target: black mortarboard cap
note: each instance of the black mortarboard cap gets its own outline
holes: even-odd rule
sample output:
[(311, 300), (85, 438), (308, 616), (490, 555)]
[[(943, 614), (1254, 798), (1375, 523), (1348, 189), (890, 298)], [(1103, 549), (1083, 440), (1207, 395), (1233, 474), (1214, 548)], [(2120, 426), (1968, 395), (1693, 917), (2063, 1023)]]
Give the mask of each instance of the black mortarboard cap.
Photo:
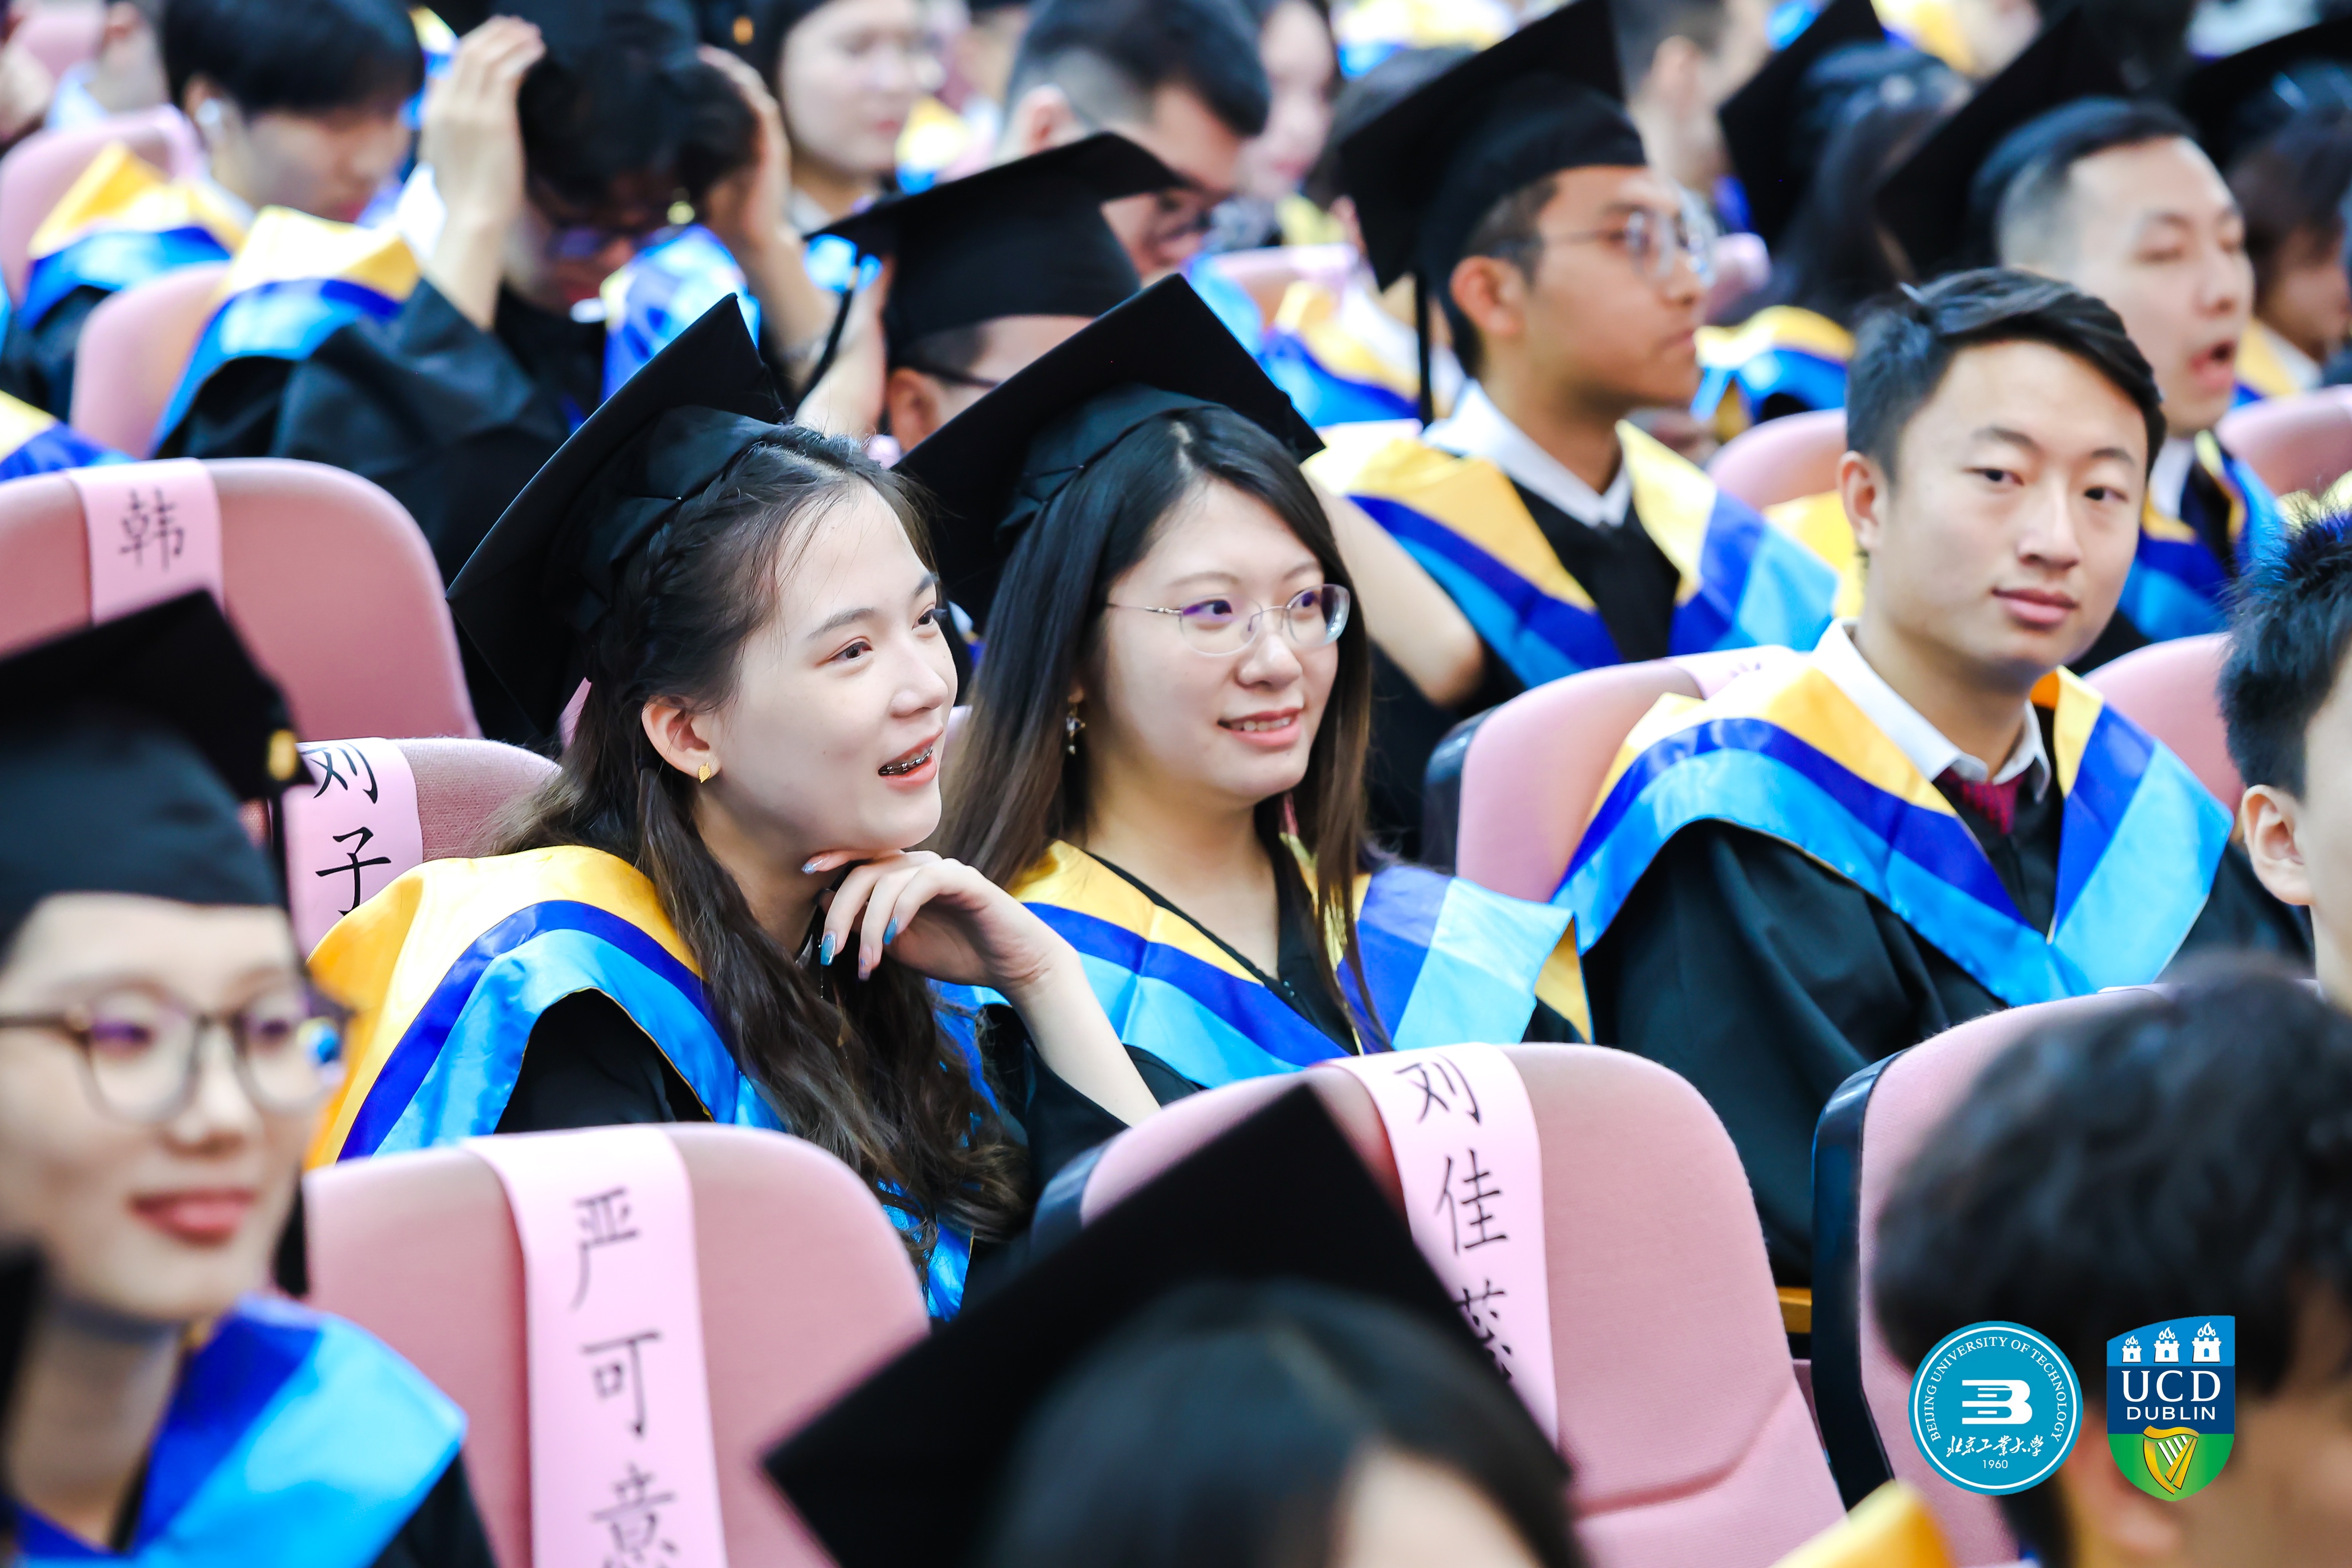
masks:
[(457, 574), (448, 595), (455, 619), (533, 725), (550, 735), (585, 668), (584, 647), (610, 604), (625, 566), (687, 500), (701, 492), (782, 416), (771, 375), (754, 346), (735, 296), (714, 305), (604, 402), (524, 487)]
[(842, 1568), (923, 1563), (949, 1568), (970, 1560), (1023, 1428), (1058, 1381), (1120, 1328), (1178, 1288), (1203, 1280), (1301, 1280), (1363, 1294), (1403, 1309), (1441, 1333), (1476, 1351), (1459, 1312), (1314, 1091), (1302, 1085), (1123, 1200), (1068, 1242), (909, 1350), (767, 1456), (767, 1470)]
[[(2197, 128), (2200, 142), (2217, 163), (2224, 164), (2300, 112), (2312, 109), (2346, 109), (2344, 91), (2352, 86), (2352, 15), (2345, 15), (2292, 32), (2200, 66), (2183, 79), (2177, 98), (2181, 110)], [(2332, 79), (2315, 95), (2314, 67)]]
[(1971, 230), (1971, 192), (1979, 171), (2006, 137), (2044, 113), (2078, 100), (2126, 96), (2128, 90), (2114, 58), (2097, 40), (2076, 6), (2064, 12), (2003, 70), (1982, 86), (1881, 182), (1873, 202), (1880, 219), (1900, 245), (1916, 279), (1922, 282), (1951, 269), (1992, 259), (1974, 254), (1988, 237)]
[(1808, 71), (1834, 50), (1850, 45), (1882, 43), (1886, 36), (1871, 0), (1832, 0), (1799, 36), (1768, 60), (1750, 80), (1724, 102), (1718, 113), (1725, 145), (1746, 197), (1751, 227), (1769, 244), (1776, 241), (1801, 204), (1814, 171), (1799, 163), (1793, 138), (1803, 120), (1803, 90)]
[(0, 946), (42, 898), (66, 891), (136, 893), (201, 904), (269, 904), (279, 900), (279, 879), (241, 826), (240, 802), (268, 800), (304, 773), (283, 696), (257, 667), (211, 595), (199, 591), (68, 634), (0, 660)]
[(1354, 201), (1370, 265), (1381, 288), (1417, 269), (1431, 287), (1443, 287), (1475, 224), (1498, 200), (1551, 174), (1585, 165), (1638, 165), (1646, 162), (1638, 133), (1624, 112), (1611, 0), (1576, 0), (1461, 63), (1387, 110), (1347, 139), (1339, 151), (1342, 188)]
[(1221, 405), (1258, 426), (1303, 460), (1323, 445), (1295, 407), (1181, 276), (1171, 276), (1108, 312), (982, 396), (905, 455), (898, 468), (928, 487), (940, 503), (934, 546), (949, 597), (976, 619), (986, 616), (1002, 566), (1029, 528), (1073, 479), (1130, 431), (1160, 414)]
[(866, 254), (898, 258), (883, 321), (894, 347), (941, 331), (1005, 317), (1028, 315), (1098, 316), (1137, 291), (1141, 282), (1128, 253), (1099, 212), (1103, 202), (1184, 184), (1182, 179), (1150, 153), (1123, 137), (1106, 132), (932, 186), (922, 192), (877, 204), (821, 231), (850, 239)]
[(430, 8), (456, 33), (462, 36), (494, 16), (513, 16), (538, 26), (551, 58), (576, 66), (600, 51), (618, 44), (661, 58), (692, 51), (697, 42), (697, 18), (692, 0), (437, 0)]

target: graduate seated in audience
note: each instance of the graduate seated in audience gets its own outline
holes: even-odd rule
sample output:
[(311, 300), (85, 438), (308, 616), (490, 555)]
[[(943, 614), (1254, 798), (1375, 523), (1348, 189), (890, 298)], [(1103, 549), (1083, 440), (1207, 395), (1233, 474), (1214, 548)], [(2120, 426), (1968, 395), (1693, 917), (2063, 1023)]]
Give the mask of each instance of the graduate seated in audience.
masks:
[[(2139, 552), (2116, 615), (2077, 668), (2088, 668), (2149, 642), (2222, 629), (2228, 582), (2282, 531), (2277, 503), (2253, 471), (2221, 447), (2212, 428), (2235, 401), (2235, 363), (2255, 298), (2243, 214), (2185, 120), (2164, 105), (2105, 97), (2064, 102), (2068, 89), (2030, 57), (1979, 96), (2014, 109), (2007, 118), (1955, 117), (1890, 179), (1914, 183), (1913, 199), (1942, 209), (1955, 235), (1964, 210), (1970, 247), (1986, 247), (2000, 263), (2060, 278), (2113, 307), (2151, 367), (2163, 396), (2164, 438), (2150, 478)], [(1920, 277), (1941, 271), (1954, 255), (1911, 224), (1896, 231)]]
[(1811, 1275), (1810, 1158), (1815, 1121), (1832, 1091), (1865, 1064), (1992, 1009), (2156, 979), (2179, 952), (2213, 946), (2308, 951), (2301, 924), (2255, 881), (2222, 808), (2179, 760), (2063, 669), (2100, 632), (2129, 571), (2149, 457), (2163, 430), (2155, 381), (2112, 310), (2067, 285), (2014, 271), (1961, 273), (1893, 303), (1864, 324), (1853, 370), (1841, 489), (1868, 576), (1860, 618), (1831, 626), (1810, 657), (1751, 673), (1701, 704), (1668, 697), (1631, 732), (1556, 898), (1574, 911), (1595, 1040), (1624, 1047), (1683, 1073), (1724, 1119), (1755, 1189), (1777, 1278), (1801, 1286)]
[(1318, 482), (1354, 499), (1439, 581), (1475, 636), (1445, 679), (1383, 684), (1375, 756), (1410, 789), (1449, 725), (1529, 687), (1594, 667), (1752, 644), (1810, 646), (1831, 618), (1837, 569), (1715, 486), (1691, 464), (1625, 422), (1636, 409), (1687, 405), (1699, 384), (1694, 336), (1702, 318), (1714, 231), (1702, 205), (1646, 163), (1642, 142), (1617, 100), (1607, 0), (1579, 0), (1448, 71), (1356, 132), (1342, 147), (1343, 165), (1379, 283), (1412, 274), (1429, 310), (1442, 305), (1468, 382), (1453, 413), (1415, 437), (1372, 430), (1340, 439), (1308, 468)]
[(2315, 966), (2322, 991), (2340, 1006), (2352, 1005), (2352, 827), (2345, 790), (2352, 784), (2352, 701), (2343, 677), (2347, 651), (2352, 651), (2352, 525), (2341, 515), (2311, 521), (2242, 582), (2221, 691), (2231, 755), (2248, 788), (2238, 810), (2242, 837), (2255, 872), (2276, 898), (2309, 911)]
[(1282, 245), (1328, 242), (1336, 237), (1334, 220), (1302, 191), (1324, 154), (1332, 131), (1334, 98), (1340, 73), (1327, 5), (1316, 0), (1244, 0), (1258, 25), (1259, 55), (1269, 83), (1268, 111), (1265, 130), (1244, 144), (1236, 164), (1234, 195), (1217, 209), (1207, 242), (1209, 250), (1228, 251)]
[(1769, 0), (1612, 0), (1626, 109), (1657, 172), (1686, 189), (1711, 198), (1717, 184), (1734, 172), (1717, 113), (1754, 76), (1770, 53), (1766, 26)]
[[(1341, 89), (1333, 107), (1329, 139), (1306, 186), (1310, 198), (1329, 211), (1355, 258), (1344, 282), (1304, 276), (1289, 285), (1255, 345), (1260, 363), (1290, 397), (1303, 417), (1318, 429), (1341, 424), (1414, 418), (1418, 406), (1420, 371), (1411, 280), (1402, 279), (1384, 290), (1373, 281), (1353, 200), (1343, 193), (1338, 148), (1360, 127), (1470, 55), (1466, 49), (1399, 49)], [(1448, 343), (1440, 341), (1430, 347), (1433, 408), (1450, 412), (1460, 391), (1462, 373)]]
[(1140, 281), (1126, 252), (1101, 216), (1104, 203), (1166, 187), (1175, 177), (1158, 159), (1121, 136), (1100, 134), (937, 184), (927, 191), (877, 205), (823, 231), (853, 241), (862, 253), (895, 262), (877, 342), (871, 336), (823, 381), (797, 418), (861, 438), (884, 429), (903, 448), (913, 447), (985, 393), (1137, 290)]
[(986, 604), (977, 696), (952, 759), (945, 847), (1032, 906), (1083, 953), (1098, 997), (1160, 1100), (1346, 1054), (1476, 1040), (1569, 1037), (1537, 994), (1567, 925), (1560, 912), (1398, 864), (1368, 847), (1363, 779), (1371, 698), (1369, 639), (1338, 539), (1297, 458), (1317, 443), (1276, 389), (1179, 279), (1112, 312), (975, 405), (901, 463), (942, 498), (942, 569), (960, 605)]
[(1150, 282), (1181, 267), (1201, 249), (1215, 208), (1235, 191), (1243, 144), (1265, 131), (1271, 91), (1257, 49), (1255, 19), (1241, 0), (1040, 0), (1014, 65), (998, 159), (1016, 158), (1108, 129), (1145, 147), (1182, 178), (1182, 184), (1108, 204), (1104, 213), (1144, 281)]
[(2246, 219), (2246, 244), (2255, 279), (2252, 321), (2237, 353), (2238, 402), (2309, 392), (2320, 385), (2325, 367), (2352, 338), (2352, 274), (2347, 271), (2344, 205), (2352, 190), (2352, 109), (2342, 108), (2297, 120), (2231, 163), (2228, 181)]
[(45, 121), (47, 130), (70, 129), (155, 108), (173, 100), (163, 58), (160, 29), (164, 0), (107, 0), (102, 6), (99, 44), (93, 57), (59, 72)]
[[(1899, 1178), (1880, 1217), (1870, 1291), (1889, 1347), (1907, 1369), (1950, 1332), (1986, 1320), (2026, 1324), (2052, 1339), (2081, 1376), (2082, 1435), (2061, 1469), (2040, 1486), (1999, 1499), (2005, 1519), (2042, 1568), (2213, 1568), (2338, 1563), (2352, 1528), (2352, 1025), (2289, 980), (2221, 976), (2039, 1031), (1995, 1062)], [(2234, 1435), (2219, 1475), (2189, 1496), (2160, 1499), (2129, 1481), (2108, 1447), (2105, 1367), (2108, 1342), (2157, 1321), (2207, 1313), (2235, 1317)]]
[(1869, 0), (1837, 0), (1726, 106), (1721, 115), (1754, 231), (1770, 246), (1772, 272), (1749, 313), (1735, 326), (1701, 328), (1697, 342), (1703, 378), (1691, 410), (1725, 440), (1762, 421), (1794, 413), (1842, 407), (1853, 326), (1865, 302), (1895, 287), (1897, 280), (1870, 197), (1878, 182), (1964, 94), (1963, 79), (1931, 55), (1883, 41)]
[(69, 412), (74, 353), (89, 312), (110, 295), (184, 265), (227, 259), (241, 248), (259, 210), (275, 206), (337, 223), (353, 222), (403, 167), (411, 149), (405, 105), (424, 82), (424, 59), (408, 11), (395, 0), (328, 0), (290, 9), (268, 0), (173, 0), (162, 22), (162, 57), (173, 101), (187, 113), (208, 153), (208, 174), (173, 182), (118, 143), (103, 151), (32, 236), (26, 296), (15, 303), (0, 349), (0, 390), (64, 418)]
[(1579, 1568), (1586, 1561), (1568, 1524), (1565, 1465), (1517, 1409), (1507, 1390), (1446, 1333), (1393, 1304), (1316, 1285), (1205, 1283), (1180, 1290), (1122, 1329), (1058, 1384), (1022, 1434), (979, 1562), (988, 1568), (1091, 1568), (1103, 1563), (1286, 1568), (1306, 1560), (1347, 1568)]
[[(874, 1185), (925, 1270), (934, 1316), (956, 1310), (971, 1242), (1010, 1237), (1054, 1154), (1039, 1114), (1123, 1125), (1155, 1108), (1089, 990), (1077, 953), (1027, 909), (967, 867), (908, 847), (929, 838), (940, 816), (937, 770), (955, 685), (941, 600), (911, 490), (850, 445), (773, 422), (780, 408), (734, 302), (721, 301), (598, 409), (509, 508), (451, 590), (457, 620), (531, 721), (549, 732), (583, 679), (592, 682), (559, 775), (521, 810), (499, 858), (426, 863), (343, 919), (317, 949), (318, 972), (355, 1003), (352, 1077), (314, 1152), (321, 1161), (426, 1147), (492, 1132), (690, 1119), (786, 1130), (842, 1158)], [(931, 982), (985, 987), (1002, 1000), (975, 1040), (971, 1012), (944, 1005)], [(990, 1078), (1034, 1086), (1020, 1102), (1001, 1103)], [(1007, 1119), (1028, 1120), (1027, 1170)]]
[(310, 986), (283, 904), (280, 875), (241, 825), (239, 802), (272, 801), (301, 771), (283, 701), (207, 595), (194, 594), (15, 656), (0, 671), (0, 1232), (40, 1248), (48, 1276), (8, 1409), (0, 1415), (15, 1543), (28, 1563), (227, 1563), (294, 1560), (325, 1568), (491, 1568), (460, 1454), (465, 1415), (410, 1365), (360, 1328), (262, 1294), (297, 1193), (304, 1146), (337, 1074), (337, 1010)]
[(754, 5), (737, 0), (704, 0), (699, 8), (705, 42), (731, 50), (752, 66), (780, 105), (791, 158), (791, 224), (797, 232), (810, 235), (894, 189), (898, 141), (936, 67), (929, 55), (919, 0), (782, 0)]

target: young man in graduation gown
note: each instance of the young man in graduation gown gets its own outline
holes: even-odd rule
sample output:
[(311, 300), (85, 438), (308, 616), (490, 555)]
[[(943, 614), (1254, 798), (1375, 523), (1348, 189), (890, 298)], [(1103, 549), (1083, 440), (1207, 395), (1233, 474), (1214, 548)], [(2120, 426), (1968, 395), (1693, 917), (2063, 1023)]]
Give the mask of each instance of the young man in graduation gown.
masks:
[(2284, 531), (2277, 503), (2254, 472), (2221, 447), (2213, 427), (2234, 404), (2236, 356), (2251, 321), (2254, 289), (2242, 214), (2185, 119), (2158, 104), (2119, 98), (2121, 80), (2072, 12), (1966, 105), (1891, 177), (1879, 200), (1896, 237), (1922, 279), (1979, 257), (2062, 279), (2113, 307), (2150, 365), (2163, 396), (2164, 440), (2155, 458), (2137, 560), (2115, 618), (2077, 666), (2087, 669), (2147, 643), (2221, 630), (2229, 585), (2243, 565)]
[[(896, 266), (880, 319), (881, 341), (859, 345), (879, 366), (843, 365), (816, 393), (825, 428), (863, 437), (882, 430), (910, 449), (988, 391), (1137, 291), (1140, 282), (1132, 262), (1101, 215), (1105, 203), (1166, 187), (1179, 179), (1159, 159), (1121, 136), (1101, 133), (874, 205), (820, 232), (853, 241), (864, 256), (893, 258)], [(855, 378), (860, 387), (840, 401), (831, 396), (840, 380)]]
[(2157, 384), (2112, 310), (2066, 284), (1988, 269), (1949, 278), (1865, 322), (1853, 367), (1841, 489), (1869, 576), (1860, 619), (1831, 626), (1812, 653), (1749, 674), (1703, 703), (1667, 698), (1631, 732), (1555, 899), (1573, 911), (1595, 1038), (1648, 1056), (1688, 1077), (1722, 1117), (1746, 1164), (1778, 1277), (1803, 1286), (1811, 1269), (1810, 1153), (1818, 1112), (1841, 1082), (1866, 1064), (1985, 1011), (2154, 980), (2179, 952), (2209, 945), (2308, 952), (2303, 926), (2254, 882), (2222, 807), (2172, 753), (2066, 672), (2111, 613), (2131, 566), (2148, 459), (2162, 433)]
[(1624, 422), (1638, 408), (1687, 404), (1699, 383), (1694, 337), (1702, 319), (1713, 231), (1701, 207), (1652, 168), (1619, 100), (1609, 0), (1579, 0), (1448, 71), (1370, 123), (1341, 147), (1342, 170), (1381, 285), (1412, 273), (1429, 310), (1442, 305), (1469, 382), (1451, 416), (1416, 437), (1373, 431), (1339, 439), (1309, 468), (1318, 481), (1355, 500), (1444, 586), (1477, 638), (1449, 682), (1384, 680), (1374, 762), (1388, 791), (1412, 799), (1428, 753), (1451, 722), (1532, 686), (1596, 666), (1759, 643), (1809, 646), (1828, 622), (1838, 579), (1828, 563), (1717, 489), (1699, 469)]
[(339, 1069), (338, 1013), (310, 988), (285, 911), (279, 870), (247, 836), (239, 805), (273, 802), (303, 771), (282, 700), (208, 595), (194, 593), (26, 650), (0, 669), (0, 1231), (39, 1247), (48, 1273), (5, 1418), (8, 1562), (39, 1565), (125, 1563), (139, 1568), (491, 1568), (461, 1456), (465, 1415), (407, 1363), (358, 1326), (264, 1293), (298, 1191), (301, 1151)]

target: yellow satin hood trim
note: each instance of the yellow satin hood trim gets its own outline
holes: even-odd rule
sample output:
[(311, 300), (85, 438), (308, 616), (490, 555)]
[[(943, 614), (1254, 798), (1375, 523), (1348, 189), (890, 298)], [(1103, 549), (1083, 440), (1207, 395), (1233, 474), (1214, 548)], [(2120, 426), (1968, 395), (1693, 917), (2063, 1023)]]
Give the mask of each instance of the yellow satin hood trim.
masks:
[[(1926, 811), (1957, 816), (1953, 807), (1906, 756), (1809, 657), (1794, 664), (1769, 666), (1743, 677), (1706, 700), (1671, 694), (1661, 698), (1629, 733), (1593, 805), (1596, 815), (1619, 780), (1643, 752), (1670, 736), (1719, 718), (1760, 718), (1820, 752), (1866, 783)], [(2071, 793), (2087, 740), (2104, 703), (2100, 696), (2063, 668), (2045, 676), (2030, 695), (2035, 707), (2053, 710), (2052, 762), (2061, 793)]]
[(1341, 328), (1338, 321), (1339, 300), (1337, 293), (1321, 283), (1303, 279), (1290, 283), (1277, 308), (1274, 326), (1301, 340), (1318, 364), (1336, 375), (1357, 382), (1379, 385), (1407, 397), (1416, 395), (1417, 371), (1391, 365), (1359, 338)]
[(534, 904), (570, 900), (596, 906), (636, 926), (698, 977), (701, 972), (665, 912), (652, 883), (632, 865), (604, 852), (579, 847), (559, 847), (488, 858), (435, 860), (413, 868), (333, 925), (310, 955), (310, 974), (322, 988), (354, 1010), (345, 1038), (346, 1073), (309, 1152), (312, 1167), (333, 1161), (388, 1056), (459, 956), (497, 923)]
[(1158, 905), (1129, 882), (1074, 845), (1058, 840), (1049, 847), (1044, 858), (1008, 889), (1018, 900), (1067, 909), (1108, 921), (1156, 943), (1175, 949), (1246, 982), (1256, 984), (1256, 978), (1192, 923)]
[(229, 249), (236, 250), (247, 237), (244, 223), (199, 182), (172, 180), (119, 142), (107, 144), (89, 164), (35, 231), (26, 254), (34, 260), (52, 255), (96, 227), (119, 225), (157, 231), (194, 226), (208, 229)]
[(1701, 327), (1696, 339), (1701, 364), (1712, 368), (1736, 368), (1767, 352), (1783, 348), (1843, 363), (1852, 359), (1854, 337), (1845, 329), (1816, 312), (1791, 306), (1771, 306), (1759, 311), (1736, 328)]
[(1951, 0), (1874, 0), (1874, 7), (1883, 25), (1905, 35), (1920, 49), (1935, 56), (1963, 75), (1972, 77), (1979, 75), (1964, 33), (1952, 11)]
[(1952, 1568), (1952, 1559), (1932, 1513), (1922, 1496), (1902, 1481), (1887, 1481), (1866, 1497), (1845, 1518), (1779, 1561), (1773, 1568)]
[(1846, 516), (1841, 493), (1829, 491), (1771, 505), (1762, 510), (1766, 520), (1838, 570), (1840, 581), (1832, 613), (1836, 619), (1851, 619), (1860, 614), (1865, 584), (1864, 562), (1854, 543), (1850, 519)]
[(55, 426), (58, 422), (45, 411), (0, 392), (0, 455), (11, 453), (37, 436)]
[(281, 206), (263, 209), (215, 296), (219, 301), (267, 283), (336, 279), (364, 286), (394, 301), (404, 300), (421, 278), (418, 262), (404, 238), (394, 230), (364, 228), (319, 218)]
[(2265, 399), (2295, 395), (2305, 390), (2278, 352), (2272, 331), (2259, 321), (2252, 322), (2241, 341), (2235, 359), (2236, 380)]
[(1627, 421), (1616, 425), (1622, 460), (1629, 474), (1634, 516), (1675, 568), (1680, 579), (1675, 601), (1679, 605), (1697, 591), (1706, 535), (1718, 492), (1716, 483), (1699, 468)]

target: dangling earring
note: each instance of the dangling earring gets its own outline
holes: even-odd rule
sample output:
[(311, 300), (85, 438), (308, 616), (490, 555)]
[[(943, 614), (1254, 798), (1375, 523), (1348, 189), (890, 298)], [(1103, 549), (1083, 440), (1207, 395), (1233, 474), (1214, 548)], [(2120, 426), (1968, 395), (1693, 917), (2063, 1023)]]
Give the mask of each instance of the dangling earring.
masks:
[(1083, 720), (1073, 706), (1066, 715), (1065, 727), (1065, 755), (1076, 756), (1077, 750), (1077, 737), (1086, 727)]
[(715, 769), (707, 762), (699, 765), (697, 776), (698, 784), (706, 784), (713, 777)]

